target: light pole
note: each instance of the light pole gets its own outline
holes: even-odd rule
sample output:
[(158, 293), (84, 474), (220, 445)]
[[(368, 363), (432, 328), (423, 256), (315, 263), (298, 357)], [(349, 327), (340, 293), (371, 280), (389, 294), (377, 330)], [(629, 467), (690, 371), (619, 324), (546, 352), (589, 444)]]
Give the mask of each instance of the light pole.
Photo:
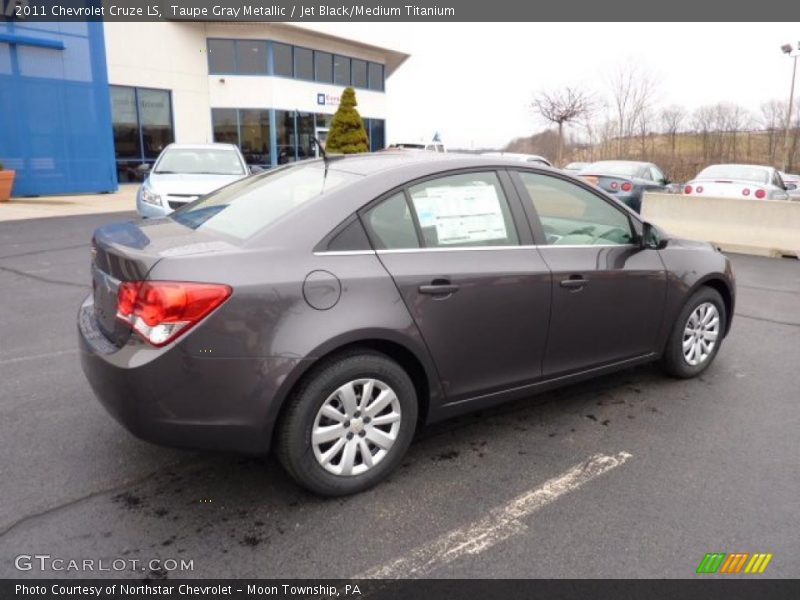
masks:
[(791, 121), (794, 98), (795, 83), (797, 68), (797, 59), (800, 54), (800, 42), (798, 42), (796, 50), (791, 44), (784, 44), (781, 48), (782, 52), (793, 59), (793, 70), (785, 127), (784, 135), (783, 172), (787, 172), (789, 165), (789, 132), (791, 125)]

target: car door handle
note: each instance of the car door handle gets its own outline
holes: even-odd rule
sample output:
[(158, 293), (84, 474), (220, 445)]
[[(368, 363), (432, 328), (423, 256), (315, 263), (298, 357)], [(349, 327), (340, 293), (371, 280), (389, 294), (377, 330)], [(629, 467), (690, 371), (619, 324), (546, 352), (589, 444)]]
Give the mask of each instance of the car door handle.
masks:
[(419, 293), (431, 295), (449, 295), (459, 290), (461, 286), (445, 281), (440, 282), (435, 280), (429, 285), (421, 285), (418, 289)]
[(571, 277), (560, 282), (561, 287), (577, 290), (581, 288), (587, 284), (588, 280), (579, 276), (571, 276)]

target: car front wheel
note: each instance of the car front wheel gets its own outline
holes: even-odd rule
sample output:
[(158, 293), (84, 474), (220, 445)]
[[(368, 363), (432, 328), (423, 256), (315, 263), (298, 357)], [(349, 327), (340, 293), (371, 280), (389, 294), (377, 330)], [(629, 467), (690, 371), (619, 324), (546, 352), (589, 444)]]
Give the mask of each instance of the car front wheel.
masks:
[(278, 430), (277, 451), (279, 459), (287, 471), (299, 484), (319, 494), (334, 496), (350, 494), (365, 490), (383, 479), (399, 464), (412, 439), (417, 419), (417, 399), (414, 385), (402, 367), (385, 355), (375, 352), (357, 352), (336, 357), (320, 365), (307, 377), (291, 400)]
[(720, 348), (725, 331), (727, 320), (725, 303), (718, 291), (708, 287), (702, 287), (691, 296), (676, 320), (661, 361), (663, 368), (669, 375), (679, 378), (690, 378), (699, 375), (711, 364)]

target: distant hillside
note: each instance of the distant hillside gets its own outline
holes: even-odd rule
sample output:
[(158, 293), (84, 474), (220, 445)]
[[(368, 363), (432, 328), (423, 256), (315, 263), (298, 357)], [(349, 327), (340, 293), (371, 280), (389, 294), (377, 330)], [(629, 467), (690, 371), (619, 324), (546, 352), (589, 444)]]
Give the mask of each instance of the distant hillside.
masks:
[[(594, 144), (578, 143), (567, 140), (563, 162), (615, 159), (644, 160), (656, 163), (675, 181), (684, 181), (690, 179), (709, 164), (735, 162), (769, 165), (782, 168), (783, 131), (774, 131), (706, 132), (679, 133), (674, 136), (666, 134), (655, 134), (626, 138), (611, 138)], [(545, 131), (529, 137), (512, 140), (506, 147), (507, 151), (535, 153), (551, 157), (555, 155), (557, 139), (556, 131)], [(796, 131), (790, 138), (790, 172), (800, 171), (800, 136)]]

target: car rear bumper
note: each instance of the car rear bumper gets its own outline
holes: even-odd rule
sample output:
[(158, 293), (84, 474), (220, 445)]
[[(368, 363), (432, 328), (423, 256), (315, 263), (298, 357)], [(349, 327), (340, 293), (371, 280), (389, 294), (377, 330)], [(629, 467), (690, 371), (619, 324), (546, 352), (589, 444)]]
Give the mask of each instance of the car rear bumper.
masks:
[(112, 416), (134, 435), (144, 440), (167, 446), (195, 449), (208, 449), (250, 453), (263, 453), (269, 450), (272, 429), (278, 413), (277, 398), (283, 398), (282, 389), (302, 360), (276, 357), (258, 358), (215, 358), (195, 356), (177, 344), (161, 348), (153, 348), (136, 339), (117, 349), (100, 331), (95, 318), (93, 302), (89, 296), (79, 311), (78, 324), (81, 363), (84, 372), (96, 396)]

